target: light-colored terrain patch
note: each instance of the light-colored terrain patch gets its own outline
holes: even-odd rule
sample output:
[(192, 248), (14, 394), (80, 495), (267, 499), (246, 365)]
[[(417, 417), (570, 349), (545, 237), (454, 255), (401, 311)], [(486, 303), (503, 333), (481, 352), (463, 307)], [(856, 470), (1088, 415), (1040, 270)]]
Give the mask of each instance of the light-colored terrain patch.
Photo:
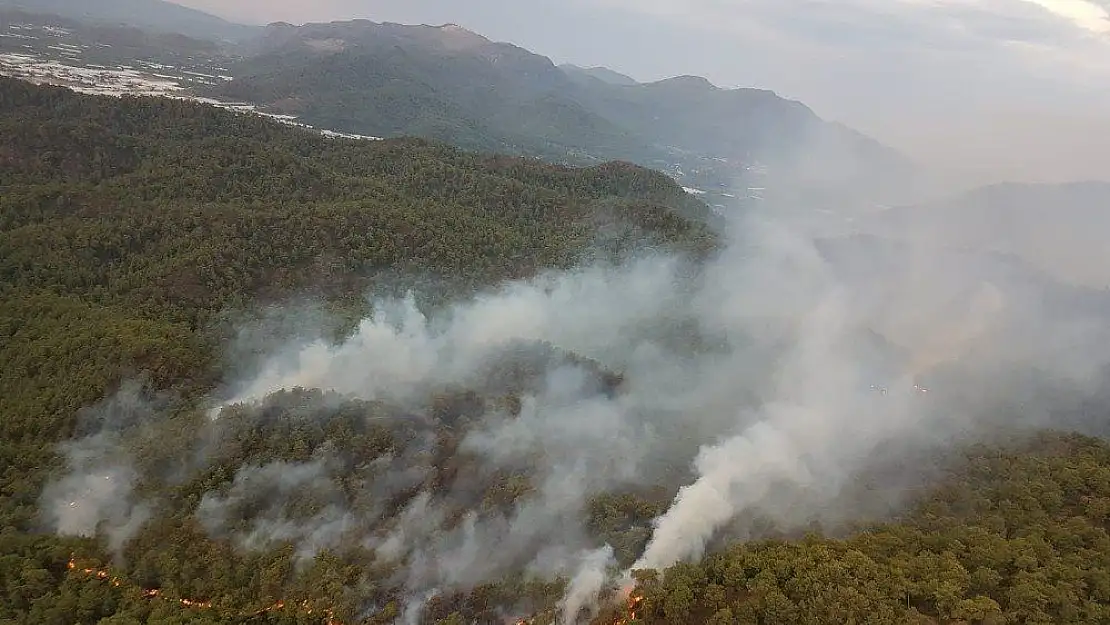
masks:
[(328, 39), (312, 39), (304, 41), (305, 45), (318, 52), (332, 53), (341, 52), (347, 48), (347, 43), (344, 39), (330, 38)]

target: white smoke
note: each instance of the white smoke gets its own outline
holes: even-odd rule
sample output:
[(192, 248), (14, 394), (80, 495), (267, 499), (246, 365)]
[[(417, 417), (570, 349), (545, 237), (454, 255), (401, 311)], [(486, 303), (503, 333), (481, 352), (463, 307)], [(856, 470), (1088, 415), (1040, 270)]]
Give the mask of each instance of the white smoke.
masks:
[[(355, 519), (343, 508), (337, 487), (329, 474), (326, 459), (320, 458), (308, 463), (273, 462), (262, 466), (246, 466), (239, 469), (226, 494), (205, 493), (195, 513), (208, 532), (214, 535), (233, 534), (241, 545), (248, 549), (262, 549), (285, 542), (298, 544), (297, 557), (302, 560), (310, 559), (325, 549), (337, 546), (356, 524)], [(307, 518), (292, 518), (285, 502), (292, 496), (307, 493), (321, 503), (320, 509)], [(246, 527), (235, 527), (242, 515), (235, 512), (247, 507), (257, 510)]]
[(47, 502), (44, 510), (48, 521), (59, 534), (92, 537), (102, 529), (108, 535), (110, 549), (117, 550), (133, 535), (150, 516), (150, 509), (145, 504), (134, 501), (133, 488), (136, 476), (130, 466), (100, 461), (91, 462), (86, 450), (75, 450), (71, 457), (70, 474), (49, 486), (44, 494)]
[[(454, 453), (473, 461), (452, 482), (432, 487), (434, 433), (373, 460), (355, 477), (347, 464), (328, 465), (327, 452), (307, 463), (254, 464), (239, 468), (230, 486), (204, 496), (196, 515), (214, 536), (232, 536), (246, 549), (293, 540), (302, 558), (351, 541), (372, 549), (377, 559), (397, 565), (395, 583), (407, 589), (402, 621), (417, 622), (429, 597), (512, 575), (571, 578), (561, 612), (568, 623), (599, 598), (614, 569), (614, 548), (600, 545), (581, 523), (587, 503), (597, 494), (663, 484), (674, 498), (634, 568), (660, 568), (700, 556), (726, 530), (733, 539), (747, 537), (736, 521), (753, 512), (771, 516), (786, 528), (845, 515), (836, 500), (877, 457), (920, 450), (970, 430), (1021, 391), (1029, 372), (1075, 393), (1098, 390), (1110, 355), (1097, 347), (1108, 344), (1110, 307), (1076, 305), (1028, 276), (1006, 274), (984, 257), (909, 246), (884, 246), (850, 238), (820, 239), (775, 218), (738, 219), (728, 246), (702, 267), (658, 253), (618, 266), (596, 266), (510, 283), (434, 313), (418, 309), (413, 298), (374, 302), (374, 311), (347, 340), (301, 342), (279, 350), (223, 404), (260, 404), (276, 390), (317, 387), (350, 399), (391, 402), (419, 414), (432, 394), (454, 388), (498, 389), (497, 364), (517, 346), (545, 342), (621, 375), (617, 388), (604, 388), (591, 366), (561, 358), (541, 358), (539, 379), (521, 393), (516, 411), (488, 408), (459, 427)], [(50, 492), (47, 506), (59, 531), (91, 535), (107, 519), (111, 530), (129, 532), (143, 512), (132, 503), (130, 466), (107, 464), (73, 459), (74, 471)], [(527, 475), (528, 488), (507, 506), (483, 508), (481, 486), (493, 475)], [(316, 494), (317, 507), (299, 517), (289, 513), (285, 500), (305, 491)], [(379, 524), (376, 517), (397, 494), (411, 494), (397, 514)], [(349, 501), (351, 489), (369, 504), (355, 513)], [(78, 500), (83, 508), (69, 515), (58, 503)], [(120, 483), (109, 488), (94, 481), (107, 473)], [(781, 496), (783, 486), (805, 493), (803, 498)], [(1052, 416), (1047, 403), (1034, 422)], [(1081, 292), (1078, 301), (1106, 296)]]
[[(679, 492), (669, 510), (656, 521), (654, 535), (642, 557), (629, 569), (664, 568), (682, 560), (700, 557), (708, 541), (740, 513), (760, 508), (774, 514), (771, 490), (784, 484), (803, 488), (809, 497), (804, 506), (813, 512), (828, 507), (853, 475), (863, 470), (880, 446), (913, 448), (972, 427), (981, 406), (947, 404), (948, 413), (934, 407), (917, 377), (934, 367), (958, 363), (992, 380), (1000, 396), (1012, 390), (1012, 382), (999, 373), (1009, 367), (1034, 365), (1051, 372), (1077, 392), (1090, 391), (1110, 358), (1081, 348), (1084, 340), (1105, 344), (1107, 331), (1092, 324), (1096, 317), (1072, 310), (1051, 312), (1044, 303), (1008, 285), (1009, 297), (995, 283), (978, 281), (976, 259), (966, 256), (967, 266), (928, 269), (912, 263), (896, 272), (876, 258), (864, 285), (846, 281), (795, 232), (773, 229), (760, 235), (761, 248), (736, 264), (715, 266), (718, 289), (709, 294), (732, 293), (729, 303), (714, 309), (723, 325), (742, 331), (756, 327), (785, 340), (786, 350), (772, 365), (776, 371), (759, 408), (736, 413), (736, 434), (717, 444), (703, 445), (694, 464), (698, 478)], [(888, 373), (881, 402), (859, 391), (870, 381), (851, 337), (878, 328), (910, 350), (901, 370)], [(860, 295), (875, 287), (888, 292), (878, 308)], [(906, 247), (897, 259), (904, 262), (921, 251)], [(889, 297), (890, 288), (909, 293), (910, 297)], [(887, 395), (886, 383), (902, 391)]]
[(101, 534), (107, 536), (109, 549), (118, 553), (125, 543), (137, 533), (152, 514), (152, 505), (142, 500), (134, 490), (139, 476), (130, 458), (121, 452), (121, 430), (148, 422), (157, 411), (159, 400), (146, 394), (141, 382), (133, 381), (125, 384), (112, 396), (79, 414), (80, 427), (88, 434), (61, 445), (61, 450), (66, 460), (67, 472), (44, 488), (41, 498), (41, 511), (45, 520), (58, 534), (91, 537)]
[(607, 545), (602, 548), (585, 554), (581, 557), (581, 562), (569, 586), (565, 597), (560, 607), (563, 623), (572, 624), (576, 622), (582, 609), (596, 604), (600, 590), (606, 581), (608, 574), (608, 568), (615, 563), (612, 548)]
[(321, 339), (273, 359), (258, 377), (247, 384), (230, 404), (259, 399), (277, 390), (297, 387), (320, 388), (364, 398), (408, 400), (435, 384), (468, 382), (492, 354), (514, 341), (545, 340), (571, 352), (590, 355), (628, 348), (623, 335), (640, 324), (655, 319), (664, 306), (674, 304), (677, 262), (669, 258), (652, 258), (621, 269), (595, 267), (565, 274), (547, 274), (529, 282), (513, 283), (452, 310), (445, 318), (430, 319), (417, 308), (414, 298), (379, 303), (374, 316), (362, 322), (353, 336), (338, 346)]

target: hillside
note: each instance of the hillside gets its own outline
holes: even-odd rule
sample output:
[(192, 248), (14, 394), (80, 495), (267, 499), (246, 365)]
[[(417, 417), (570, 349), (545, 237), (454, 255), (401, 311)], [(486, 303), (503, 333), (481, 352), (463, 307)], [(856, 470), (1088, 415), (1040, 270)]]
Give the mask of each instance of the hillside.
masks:
[[(549, 59), (510, 44), (494, 42), (457, 26), (410, 26), (361, 20), (299, 26), (276, 23), (230, 42), (200, 41), (217, 33), (191, 30), (173, 40), (142, 20), (95, 20), (90, 8), (80, 20), (7, 12), (9, 35), (0, 40), (1, 68), (6, 74), (71, 86), (79, 84), (96, 93), (135, 88), (136, 79), (153, 85), (145, 93), (173, 93), (259, 107), (266, 112), (295, 117), (299, 123), (357, 135), (389, 137), (413, 136), (446, 142), (470, 150), (531, 156), (558, 163), (590, 164), (619, 159), (665, 171), (720, 212), (760, 201), (777, 209), (818, 204), (833, 207), (905, 201), (926, 184), (915, 166), (896, 152), (839, 124), (826, 122), (802, 104), (759, 89), (721, 89), (698, 77), (679, 77), (644, 85), (605, 68), (556, 67)], [(119, 26), (116, 22), (136, 23), (150, 32)]]
[[(971, 449), (946, 478), (943, 486), (928, 494), (902, 522), (866, 527), (851, 537), (835, 540), (812, 535), (796, 541), (777, 539), (736, 546), (694, 565), (678, 565), (661, 574), (643, 573), (633, 595), (635, 622), (651, 625), (697, 623), (902, 623), (919, 624), (1104, 622), (1109, 617), (1106, 602), (1110, 598), (1108, 518), (1110, 450), (1104, 442), (1080, 437), (1036, 437), (1005, 452), (987, 448)], [(597, 622), (626, 622), (629, 610), (622, 607)]]
[[(243, 219), (245, 214), (275, 237), (292, 237), (323, 227), (335, 233), (351, 228), (368, 238), (322, 235), (329, 245), (292, 239), (265, 243), (287, 251), (286, 261), (325, 272), (302, 281), (271, 286), (324, 285), (356, 275), (368, 277), (381, 267), (416, 266), (423, 272), (491, 280), (530, 275), (538, 269), (570, 262), (597, 237), (598, 208), (610, 197), (629, 199), (628, 207), (616, 203), (614, 216), (628, 216), (630, 226), (653, 218), (663, 224), (672, 210), (705, 218), (706, 210), (661, 174), (617, 163), (586, 170), (570, 170), (519, 159), (466, 155), (444, 146), (413, 140), (379, 142), (333, 141), (256, 117), (236, 115), (192, 103), (130, 98), (121, 113), (109, 100), (79, 98), (57, 89), (39, 90), (13, 80), (4, 80), (4, 225), (8, 247), (3, 259), (11, 277), (33, 287), (55, 287), (68, 281), (92, 285), (107, 282), (126, 290), (126, 272), (149, 271), (144, 277), (162, 281), (196, 270), (197, 255), (250, 255), (250, 251), (214, 234), (211, 250), (190, 237), (178, 240), (172, 229), (199, 219)], [(70, 258), (50, 274), (41, 267), (29, 275), (18, 271), (22, 261), (47, 248), (34, 249), (35, 240), (64, 228), (118, 227), (123, 217), (134, 222), (128, 238), (151, 257), (132, 258), (125, 250), (103, 251), (104, 259), (121, 262), (87, 263), (95, 258)], [(204, 288), (224, 281), (205, 283), (202, 278), (195, 302), (227, 302)], [(242, 298), (256, 290), (251, 285), (225, 284), (226, 296)], [(42, 196), (62, 198), (51, 209), (27, 200)], [(264, 266), (250, 269), (259, 286), (270, 283)], [(181, 245), (189, 240), (188, 259), (158, 245)], [(224, 235), (242, 231), (243, 224), (215, 225)], [(164, 214), (186, 221), (153, 217), (151, 202)], [(69, 274), (75, 268), (98, 276), (78, 279)], [(347, 222), (328, 222), (323, 214), (337, 212)], [(222, 263), (211, 271), (238, 271)], [(156, 257), (162, 266), (145, 266)], [(305, 208), (327, 206), (323, 213)], [(689, 227), (676, 218), (675, 228)]]
[[(1110, 451), (1104, 441), (1061, 434), (992, 436), (980, 447), (964, 431), (979, 424), (954, 397), (970, 390), (996, 425), (1013, 417), (983, 391), (1001, 378), (899, 394), (866, 390), (872, 371), (894, 377), (906, 356), (857, 325), (832, 334), (820, 324), (802, 359), (791, 360), (792, 327), (776, 318), (810, 306), (822, 286), (805, 273), (777, 273), (808, 259), (789, 256), (757, 267), (733, 258), (704, 224), (706, 209), (664, 175), (621, 162), (575, 170), (522, 158), (482, 156), (418, 139), (363, 141), (327, 138), (266, 119), (173, 99), (92, 97), (0, 79), (0, 449), (0, 620), (16, 623), (291, 623), (552, 624), (560, 610), (597, 623), (901, 622), (1101, 622), (1110, 596), (1107, 525)], [(664, 513), (697, 472), (734, 469), (740, 506), (690, 563), (639, 572), (631, 609), (605, 601), (596, 615), (581, 588), (634, 565), (659, 533)], [(823, 420), (796, 423), (758, 403), (782, 389), (782, 398), (816, 396)], [(823, 252), (846, 272), (888, 264), (849, 240)], [(697, 460), (751, 426), (759, 440), (720, 463)], [(1105, 433), (1105, 404), (1081, 407)], [(779, 429), (793, 427), (804, 435), (784, 450)], [(1071, 318), (1033, 319), (1045, 334)], [(1038, 430), (1048, 421), (1018, 412), (1020, 422)], [(794, 456), (811, 461), (795, 483)], [(795, 541), (807, 528), (823, 535)]]
[(106, 24), (93, 21), (30, 13), (22, 10), (0, 8), (0, 30), (14, 36), (0, 38), (0, 54), (31, 55), (76, 66), (75, 61), (97, 65), (97, 69), (122, 66), (131, 67), (137, 66), (164, 71), (174, 65), (186, 70), (201, 71), (227, 61), (227, 46), (208, 39), (142, 29), (122, 24)]
[(235, 41), (243, 40), (254, 35), (255, 28), (232, 23), (212, 15), (163, 0), (81, 0), (77, 2), (70, 0), (0, 0), (0, 9), (19, 9), (34, 13), (55, 15), (63, 18), (87, 21), (104, 25), (124, 25), (149, 29), (165, 33), (177, 33), (196, 38)]
[(661, 243), (703, 252), (713, 241), (703, 227), (677, 214), (706, 211), (661, 174), (619, 164), (574, 171), (519, 159), (479, 157), (418, 140), (367, 142), (328, 139), (266, 120), (181, 101), (97, 98), (0, 79), (0, 277), (2, 281), (4, 465), (23, 469), (5, 476), (5, 522), (23, 526), (50, 457), (49, 445), (74, 428), (74, 410), (101, 395), (129, 372), (148, 371), (160, 387), (197, 388), (212, 378), (213, 341), (220, 337), (222, 317), (255, 304), (302, 293), (359, 304), (359, 294), (372, 288), (424, 285), (424, 291), (446, 294), (577, 262), (583, 255)]
[[(630, 86), (592, 84), (575, 96), (590, 109), (616, 122), (637, 136), (648, 137), (667, 154), (695, 154), (745, 167), (730, 184), (749, 185), (771, 190), (762, 194), (764, 200), (821, 200), (820, 192), (835, 191), (838, 195), (882, 198), (910, 193), (914, 187), (914, 165), (895, 151), (842, 125), (824, 121), (802, 103), (785, 99), (770, 91), (758, 89), (721, 89), (702, 77), (682, 76), (647, 84)], [(807, 190), (816, 194), (812, 198), (805, 195)]]
[(536, 155), (552, 158), (582, 157), (630, 159), (648, 150), (648, 144), (559, 94), (570, 86), (572, 82), (547, 59), (508, 44), (498, 44), (456, 27), (405, 26), (361, 21), (299, 27), (272, 24), (259, 44), (259, 52), (231, 69), (237, 79), (215, 91), (216, 96), (259, 103), (317, 126), (386, 137), (409, 135), (442, 140), (468, 149)]
[(600, 80), (609, 84), (627, 86), (638, 84), (638, 81), (628, 76), (605, 67), (582, 67), (572, 64), (563, 64), (558, 67), (570, 77), (581, 80)]
[(596, 71), (556, 67), (549, 59), (509, 44), (495, 42), (455, 26), (412, 26), (356, 21), (298, 26), (272, 24), (242, 64), (233, 67), (236, 80), (213, 91), (216, 96), (260, 103), (279, 113), (297, 115), (310, 124), (377, 136), (413, 135), (439, 139), (473, 149), (522, 153), (578, 162), (619, 158), (674, 172), (713, 191), (728, 190), (743, 176), (751, 186), (762, 186), (761, 174), (748, 171), (754, 165), (761, 172), (769, 169), (773, 182), (841, 192), (904, 189), (913, 167), (896, 152), (842, 126), (824, 121), (803, 105), (758, 89), (720, 89), (701, 78), (683, 77), (642, 85)]

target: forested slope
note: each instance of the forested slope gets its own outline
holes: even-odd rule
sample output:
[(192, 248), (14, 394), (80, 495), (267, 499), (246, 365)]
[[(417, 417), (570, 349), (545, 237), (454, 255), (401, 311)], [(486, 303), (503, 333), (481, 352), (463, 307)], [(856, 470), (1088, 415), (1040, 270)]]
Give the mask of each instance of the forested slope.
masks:
[[(477, 156), (418, 140), (363, 142), (329, 139), (262, 119), (177, 101), (94, 98), (2, 79), (0, 86), (0, 571), (0, 623), (395, 623), (552, 623), (568, 580), (532, 571), (530, 550), (552, 544), (528, 530), (553, 519), (573, 545), (612, 545), (617, 566), (633, 564), (690, 469), (663, 466), (655, 486), (590, 492), (579, 518), (515, 514), (550, 501), (532, 497), (551, 477), (543, 469), (590, 440), (531, 440), (528, 454), (493, 462), (471, 435), (493, 420), (507, 432), (530, 417), (539, 388), (572, 386), (578, 400), (604, 407), (626, 393), (624, 376), (552, 344), (503, 344), (475, 365), (467, 385), (428, 382), (412, 400), (360, 399), (311, 388), (287, 388), (252, 402), (211, 406), (209, 394), (236, 373), (227, 361), (241, 323), (263, 304), (306, 295), (332, 302), (334, 323), (361, 313), (367, 291), (415, 285), (435, 303), (503, 280), (660, 246), (702, 256), (717, 243), (700, 220), (705, 208), (660, 174), (620, 163), (573, 171), (528, 160)], [(1047, 433), (933, 459), (942, 470), (935, 486), (913, 494), (914, 506), (890, 522), (804, 538), (767, 525), (750, 542), (662, 572), (640, 572), (631, 611), (620, 598), (595, 623), (1098, 623), (1110, 620), (1110, 446), (1101, 440)], [(618, 466), (628, 450), (615, 435), (598, 443)], [(560, 416), (603, 422), (605, 414), (569, 410)], [(520, 518), (502, 543), (486, 539)], [(665, 442), (684, 445), (684, 432), (662, 432)], [(449, 542), (459, 537), (485, 547), (476, 551)], [(575, 483), (553, 480), (560, 497)]]
[[(425, 292), (452, 293), (577, 262), (585, 255), (619, 253), (639, 246), (663, 244), (699, 253), (714, 243), (704, 226), (689, 218), (706, 210), (663, 175), (620, 163), (574, 171), (525, 160), (477, 156), (417, 140), (362, 142), (330, 139), (262, 119), (177, 100), (96, 98), (0, 78), (0, 450), (3, 544), (0, 620), (18, 618), (22, 622), (94, 622), (128, 603), (126, 587), (67, 575), (66, 562), (77, 543), (40, 535), (39, 498), (46, 477), (60, 465), (57, 444), (76, 433), (78, 410), (99, 400), (132, 376), (148, 378), (150, 387), (189, 398), (210, 387), (220, 375), (220, 346), (230, 337), (228, 320), (262, 303), (305, 294), (339, 302), (339, 308), (358, 308), (364, 293), (377, 287), (423, 286)], [(179, 526), (166, 548), (185, 549), (173, 566), (185, 579), (246, 593), (252, 606), (260, 597), (248, 576), (261, 567), (257, 560), (227, 560), (197, 543)], [(153, 623), (196, 615), (177, 604), (154, 607)], [(235, 566), (238, 577), (226, 578), (194, 567)], [(329, 585), (311, 573), (304, 583), (320, 592)]]
[[(736, 546), (694, 565), (678, 565), (662, 573), (643, 572), (633, 596), (637, 622), (650, 624), (703, 622), (721, 625), (732, 623), (984, 623), (1106, 623), (1110, 618), (1110, 449), (1104, 441), (1078, 436), (1040, 435), (1002, 449), (978, 446), (962, 452), (939, 487), (925, 494), (900, 522), (867, 527), (844, 539), (835, 540), (812, 534), (796, 540), (772, 539)], [(627, 608), (607, 613), (606, 618), (627, 619)]]

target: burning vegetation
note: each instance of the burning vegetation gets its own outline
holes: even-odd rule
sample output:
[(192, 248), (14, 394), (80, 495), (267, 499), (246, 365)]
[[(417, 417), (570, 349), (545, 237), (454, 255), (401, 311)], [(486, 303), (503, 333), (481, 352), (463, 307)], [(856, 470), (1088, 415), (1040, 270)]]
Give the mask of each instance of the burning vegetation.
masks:
[(643, 595), (634, 593), (628, 597), (626, 604), (626, 617), (617, 620), (615, 625), (626, 625), (637, 622), (640, 614), (644, 599)]
[[(280, 600), (273, 604), (248, 614), (241, 614), (236, 616), (246, 618), (286, 610), (295, 611), (302, 615), (308, 616), (319, 615), (323, 616), (325, 625), (346, 625), (336, 617), (333, 610), (329, 608), (317, 609), (307, 600), (296, 602), (289, 602)], [(86, 563), (81, 563), (74, 555), (67, 563), (67, 569), (80, 575), (107, 581), (114, 587), (121, 588), (129, 585), (127, 581), (111, 573), (110, 569), (103, 567), (90, 566)], [(160, 588), (140, 588), (139, 592), (142, 597), (149, 599), (160, 599), (168, 601), (175, 601), (182, 607), (199, 610), (209, 610), (216, 609), (212, 601), (185, 598), (183, 597), (174, 599), (166, 596)]]

